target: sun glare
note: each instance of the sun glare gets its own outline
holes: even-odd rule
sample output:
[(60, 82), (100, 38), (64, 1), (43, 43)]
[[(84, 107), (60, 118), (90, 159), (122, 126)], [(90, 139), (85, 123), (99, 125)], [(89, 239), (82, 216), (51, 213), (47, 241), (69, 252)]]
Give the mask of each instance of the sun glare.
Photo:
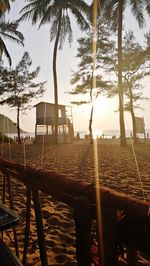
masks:
[(107, 111), (108, 107), (109, 109), (108, 99), (106, 99), (103, 97), (100, 98), (94, 101), (94, 107), (95, 113), (105, 111)]
[(94, 130), (93, 133), (93, 138), (96, 139), (101, 137), (103, 133), (102, 130)]
[[(112, 101), (112, 99), (106, 98), (104, 96), (100, 96), (97, 100), (94, 101), (94, 108), (92, 125), (93, 131), (102, 130), (108, 130), (114, 128), (118, 128), (118, 113), (114, 112), (118, 103), (118, 99), (116, 99)], [(83, 104), (79, 106), (78, 106), (73, 109), (74, 121), (74, 123), (78, 125), (78, 128), (83, 129), (87, 128), (86, 129), (88, 130), (89, 123), (91, 112), (91, 104)]]

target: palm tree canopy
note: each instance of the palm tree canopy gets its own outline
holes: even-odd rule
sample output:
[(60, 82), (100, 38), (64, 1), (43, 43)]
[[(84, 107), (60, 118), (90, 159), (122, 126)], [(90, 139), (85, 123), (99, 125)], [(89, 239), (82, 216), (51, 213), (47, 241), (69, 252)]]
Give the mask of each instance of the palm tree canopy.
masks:
[(59, 22), (59, 18), (60, 12), (62, 12), (61, 21), (61, 29), (59, 42), (61, 47), (67, 35), (68, 37), (68, 42), (71, 43), (72, 39), (72, 31), (70, 19), (69, 14), (71, 12), (82, 30), (86, 30), (89, 26), (84, 16), (84, 15), (88, 13), (89, 9), (89, 6), (84, 2), (86, 1), (78, 0), (42, 0), (44, 1), (38, 0), (28, 0), (30, 3), (24, 7), (21, 11), (22, 15), (20, 19), (21, 20), (31, 19), (32, 20), (32, 24), (37, 24), (35, 23), (39, 22), (39, 26), (40, 28), (43, 24), (51, 22), (50, 33), (50, 39), (51, 41), (55, 39), (56, 37)]
[[(121, 0), (122, 3), (122, 10), (124, 11), (126, 7), (130, 6), (133, 14), (137, 20), (139, 24), (140, 27), (143, 27), (145, 23), (144, 12), (145, 10), (150, 16), (150, 1), (148, 0)], [(107, 1), (102, 1), (102, 5), (107, 9), (107, 14), (109, 18), (110, 16), (114, 18), (115, 21), (118, 15), (118, 8), (119, 2), (120, 0), (105, 0)]]
[(8, 60), (10, 65), (11, 65), (11, 57), (8, 50), (6, 45), (4, 41), (4, 39), (7, 40), (5, 39), (18, 43), (16, 44), (21, 44), (23, 45), (24, 38), (22, 33), (21, 32), (17, 30), (18, 24), (18, 22), (6, 22), (1, 16), (0, 21), (0, 60), (2, 56), (3, 51)]

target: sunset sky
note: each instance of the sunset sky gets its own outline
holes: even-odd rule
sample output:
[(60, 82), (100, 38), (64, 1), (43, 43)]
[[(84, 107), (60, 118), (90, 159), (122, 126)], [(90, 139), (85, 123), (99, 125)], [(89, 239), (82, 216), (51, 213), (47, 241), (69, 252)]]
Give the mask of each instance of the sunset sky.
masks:
[[(25, 48), (7, 42), (14, 66), (19, 62), (25, 50), (28, 51), (32, 59), (34, 68), (40, 65), (41, 69), (39, 77), (39, 81), (47, 80), (46, 87), (46, 92), (43, 98), (41, 98), (32, 102), (33, 106), (40, 101), (54, 102), (53, 89), (52, 61), (53, 45), (49, 40), (49, 25), (42, 26), (39, 31), (36, 26), (32, 26), (30, 22), (22, 22), (19, 29), (24, 35), (25, 39)], [(76, 69), (77, 64), (76, 55), (77, 43), (76, 39), (82, 36), (82, 34), (76, 26), (76, 24), (73, 20), (73, 42), (70, 48), (66, 41), (63, 49), (59, 51), (57, 60), (59, 95), (59, 103), (62, 104), (71, 105), (70, 102), (75, 100), (74, 96), (71, 96), (64, 92), (71, 90), (70, 79), (71, 81), (71, 71)], [(118, 98), (108, 99), (100, 96), (95, 105), (94, 121), (93, 130), (119, 129), (119, 116), (115, 111), (118, 107)], [(73, 109), (74, 130), (88, 130), (88, 126), (90, 110), (90, 106), (86, 105), (83, 105), (78, 107), (74, 106)], [(150, 18), (147, 19), (147, 27), (140, 31), (137, 24), (134, 20), (130, 12), (126, 12), (126, 17), (125, 28), (128, 29), (134, 30), (138, 41), (142, 42), (144, 33), (150, 30)], [(26, 115), (22, 115), (20, 120), (22, 128), (27, 131), (30, 132), (34, 131), (35, 125), (35, 108), (31, 108)], [(137, 116), (144, 117), (146, 128), (150, 129), (150, 102), (142, 102), (142, 106), (145, 110), (138, 110), (136, 113)], [(11, 13), (9, 14), (10, 20), (14, 20), (18, 18), (18, 11), (23, 5), (23, 1), (17, 1), (12, 6)], [(16, 113), (5, 106), (0, 106), (0, 113), (6, 115), (14, 121), (16, 121)], [(150, 97), (150, 76), (145, 81), (144, 85), (145, 89), (143, 94)], [(126, 113), (125, 118), (126, 129), (131, 129), (131, 124), (130, 115)]]

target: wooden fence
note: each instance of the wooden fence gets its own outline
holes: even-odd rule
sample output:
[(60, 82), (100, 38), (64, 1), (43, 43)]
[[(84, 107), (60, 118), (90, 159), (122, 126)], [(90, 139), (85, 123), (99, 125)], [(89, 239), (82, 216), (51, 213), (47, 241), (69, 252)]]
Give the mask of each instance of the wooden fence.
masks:
[[(62, 202), (67, 204), (74, 209), (74, 217), (76, 229), (76, 250), (77, 266), (91, 266), (91, 228), (93, 219), (97, 220), (96, 207), (96, 187), (84, 181), (73, 179), (62, 174), (52, 172), (48, 170), (34, 168), (33, 166), (20, 164), (12, 161), (2, 160), (1, 158), (0, 163), (0, 169), (4, 176), (7, 178), (11, 203), (11, 207), (13, 210), (13, 203), (11, 195), (11, 191), (10, 178), (15, 178), (21, 181), (26, 185), (27, 189), (26, 218), (26, 225), (24, 246), (23, 259), (23, 264), (26, 265), (26, 260), (28, 244), (29, 240), (30, 220), (31, 196), (32, 195), (34, 205), (37, 231), (41, 262), (42, 266), (48, 266), (46, 251), (43, 225), (42, 218), (42, 213), (39, 196), (39, 191), (51, 196)], [(108, 266), (112, 266), (119, 265), (117, 248), (118, 238), (118, 223), (120, 227), (119, 235), (123, 233), (128, 234), (131, 227), (130, 228), (128, 222), (122, 226), (117, 216), (118, 210), (123, 211), (123, 216), (127, 215), (137, 220), (137, 223), (134, 224), (134, 228), (143, 230), (143, 225), (147, 225), (149, 229), (150, 219), (148, 214), (149, 210), (149, 204), (140, 200), (122, 194), (105, 187), (101, 187), (99, 191), (100, 193), (102, 227), (103, 241), (103, 249), (98, 237), (98, 255), (101, 262), (99, 265)], [(129, 237), (125, 242), (128, 248), (127, 251), (128, 255), (127, 262), (129, 266), (137, 265), (136, 256), (136, 251), (138, 248), (136, 245), (135, 235), (133, 231), (133, 238)], [(97, 232), (99, 232), (99, 228), (97, 225)], [(16, 242), (16, 251), (18, 252)], [(143, 242), (148, 240), (143, 239)]]

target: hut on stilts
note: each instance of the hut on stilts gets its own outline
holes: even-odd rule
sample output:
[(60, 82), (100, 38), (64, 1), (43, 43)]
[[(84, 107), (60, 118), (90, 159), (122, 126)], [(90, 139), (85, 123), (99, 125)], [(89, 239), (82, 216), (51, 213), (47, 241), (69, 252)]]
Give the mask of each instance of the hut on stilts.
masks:
[[(54, 144), (55, 142), (55, 125), (56, 121), (55, 116), (55, 104), (51, 103), (43, 102), (41, 102), (35, 105), (36, 109), (36, 115), (35, 136), (35, 141), (37, 144), (41, 143), (50, 144)], [(72, 111), (72, 107), (70, 106), (60, 105), (59, 103), (58, 108), (58, 144), (63, 143), (72, 143), (74, 138), (73, 119)]]

